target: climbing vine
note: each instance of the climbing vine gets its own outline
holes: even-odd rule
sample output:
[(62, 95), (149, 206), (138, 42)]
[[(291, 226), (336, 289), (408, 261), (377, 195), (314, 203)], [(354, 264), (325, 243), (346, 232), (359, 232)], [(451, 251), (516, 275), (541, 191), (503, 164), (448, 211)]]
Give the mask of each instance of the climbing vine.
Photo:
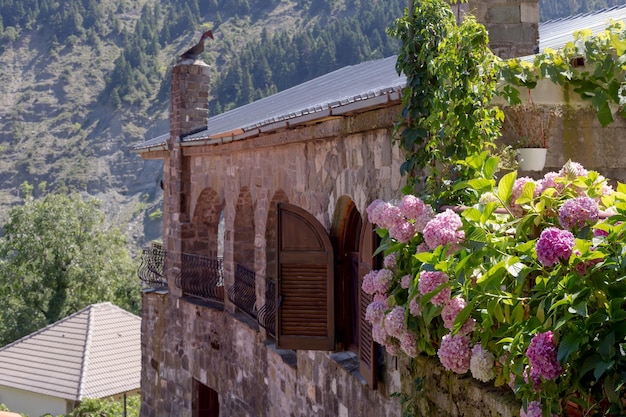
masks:
[(626, 117), (624, 106), (626, 102), (626, 27), (623, 21), (610, 23), (604, 31), (596, 35), (587, 29), (579, 30), (574, 33), (574, 39), (558, 50), (547, 49), (542, 53), (535, 56), (532, 62), (519, 58), (502, 61), (500, 75), (503, 81), (502, 94), (510, 104), (520, 104), (520, 94), (517, 87), (535, 88), (539, 80), (548, 79), (561, 86), (567, 91), (571, 90), (592, 105), (602, 126), (606, 126), (614, 121), (612, 106), (616, 107), (621, 117)]
[(447, 204), (469, 204), (478, 197), (465, 190), (455, 191), (454, 187), (457, 182), (473, 178), (478, 174), (474, 168), (464, 162), (465, 158), (491, 148), (495, 139), (499, 136), (503, 113), (496, 107), (488, 105), (497, 92), (496, 85), (500, 61), (488, 48), (489, 39), (485, 27), (470, 16), (459, 25), (447, 2), (443, 0), (417, 1), (416, 6), (405, 10), (405, 15), (396, 21), (388, 33), (401, 41), (396, 69), (407, 76), (407, 82), (403, 97), (403, 110), (396, 126), (396, 138), (401, 148), (406, 151), (406, 159), (401, 168), (402, 175), (408, 174), (408, 192), (414, 192), (416, 188), (422, 188), (422, 194), (436, 206)]

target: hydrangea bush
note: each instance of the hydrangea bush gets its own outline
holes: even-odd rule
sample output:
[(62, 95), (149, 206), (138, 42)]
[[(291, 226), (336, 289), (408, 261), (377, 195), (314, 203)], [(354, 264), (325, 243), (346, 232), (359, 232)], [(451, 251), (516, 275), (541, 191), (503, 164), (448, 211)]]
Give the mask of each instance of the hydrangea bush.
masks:
[[(560, 171), (546, 174), (543, 179), (517, 178), (515, 171), (503, 176), (498, 183), (488, 177), (473, 179), (458, 185), (480, 196), (480, 203), (470, 207), (448, 208), (435, 215), (432, 208), (416, 197), (407, 195), (400, 201), (376, 201), (368, 207), (368, 215), (383, 240), (379, 249), (385, 256), (384, 268), (364, 277), (363, 290), (375, 297), (365, 316), (373, 324), (373, 338), (391, 354), (405, 354), (412, 357), (422, 354), (436, 356), (446, 369), (459, 374), (469, 373), (477, 380), (512, 390), (522, 401), (521, 416), (560, 415), (566, 403), (575, 403), (593, 413), (623, 415), (626, 407), (626, 185), (619, 183), (615, 191), (599, 173), (585, 170), (580, 164), (569, 162)], [(493, 166), (494, 159), (485, 155), (473, 161), (478, 166)]]

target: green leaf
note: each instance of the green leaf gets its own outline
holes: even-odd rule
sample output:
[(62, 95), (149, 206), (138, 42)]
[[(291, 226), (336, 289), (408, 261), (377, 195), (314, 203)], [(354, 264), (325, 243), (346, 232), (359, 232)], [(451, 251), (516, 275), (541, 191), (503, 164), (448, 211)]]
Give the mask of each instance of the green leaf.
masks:
[(464, 218), (470, 221), (477, 222), (479, 222), (481, 217), (481, 213), (477, 208), (471, 207), (462, 212), (461, 215)]
[(500, 199), (504, 202), (508, 204), (512, 194), (513, 186), (517, 177), (517, 171), (512, 171), (502, 177), (498, 185), (498, 195)]
[(610, 107), (607, 101), (604, 101), (597, 110), (598, 111), (597, 116), (599, 121), (603, 127), (604, 127), (610, 124), (614, 121)]
[(498, 168), (499, 160), (499, 158), (495, 157), (489, 157), (485, 162), (483, 169), (483, 175), (487, 178), (492, 178), (495, 174)]
[(475, 302), (475, 300), (471, 302), (459, 312), (455, 320), (453, 328), (453, 333), (457, 333), (458, 331), (467, 320), (473, 310)]
[(605, 362), (602, 361), (598, 362), (594, 371), (594, 376), (597, 380), (609, 369), (613, 366), (615, 362), (613, 361)]
[(582, 339), (577, 332), (569, 332), (561, 341), (558, 350), (557, 358), (560, 363), (565, 363), (568, 359), (570, 355), (578, 350)]

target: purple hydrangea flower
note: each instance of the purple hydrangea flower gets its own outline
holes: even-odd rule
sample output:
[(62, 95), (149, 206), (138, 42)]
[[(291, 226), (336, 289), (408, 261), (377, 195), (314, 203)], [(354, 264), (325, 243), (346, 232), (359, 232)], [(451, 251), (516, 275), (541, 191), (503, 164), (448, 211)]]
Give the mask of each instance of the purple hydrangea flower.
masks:
[(409, 303), (409, 310), (410, 314), (416, 317), (417, 317), (421, 316), (422, 312), (422, 307), (420, 303), (419, 302), (418, 297), (413, 297)]
[(368, 216), (368, 220), (372, 223), (377, 224), (379, 224), (380, 220), (380, 215), (381, 211), (377, 211), (378, 206), (386, 203), (381, 199), (377, 199), (371, 203), (367, 208), (366, 211)]
[(396, 268), (397, 264), (396, 263), (396, 258), (397, 254), (394, 252), (384, 257), (383, 262), (383, 266), (388, 269), (392, 269)]
[(412, 280), (412, 276), (409, 274), (402, 276), (400, 284), (401, 288), (406, 289), (407, 289), (411, 286)]
[(593, 224), (598, 221), (599, 213), (597, 202), (593, 199), (587, 196), (582, 196), (565, 201), (559, 211), (559, 220), (561, 225), (566, 229), (571, 230), (574, 228), (581, 228), (588, 224)]
[(554, 336), (551, 330), (543, 333), (537, 333), (533, 338), (527, 350), (526, 355), (528, 358), (531, 369), (531, 379), (534, 372), (542, 377), (549, 380), (555, 380), (563, 371), (557, 359), (557, 348), (554, 342)]
[(524, 410), (524, 407), (521, 407), (520, 412), (520, 417), (542, 417), (542, 408), (541, 403), (540, 403), (536, 401), (533, 401), (528, 404), (528, 406), (526, 410)]
[(414, 332), (406, 331), (400, 339), (400, 347), (408, 356), (413, 358), (417, 356), (419, 352), (417, 346), (417, 337)]
[[(422, 271), (418, 283), (418, 289), (421, 295), (425, 295), (430, 293), (443, 284), (449, 282), (449, 278), (446, 273), (438, 271)], [(446, 303), (446, 301), (450, 299), (451, 291), (449, 287), (444, 287), (439, 293), (431, 298), (430, 302), (435, 305), (442, 305)]]
[(385, 316), (385, 312), (389, 307), (386, 302), (379, 301), (375, 301), (370, 303), (366, 309), (365, 320), (372, 324), (377, 322), (381, 322)]
[(536, 251), (538, 260), (545, 266), (550, 267), (556, 264), (562, 259), (566, 259), (571, 256), (575, 243), (574, 236), (571, 232), (553, 227), (543, 230), (536, 244)]
[(459, 334), (455, 335), (448, 334), (443, 336), (439, 350), (437, 352), (440, 361), (445, 368), (457, 373), (462, 374), (467, 372), (470, 366), (471, 356), (470, 340), (468, 337)]

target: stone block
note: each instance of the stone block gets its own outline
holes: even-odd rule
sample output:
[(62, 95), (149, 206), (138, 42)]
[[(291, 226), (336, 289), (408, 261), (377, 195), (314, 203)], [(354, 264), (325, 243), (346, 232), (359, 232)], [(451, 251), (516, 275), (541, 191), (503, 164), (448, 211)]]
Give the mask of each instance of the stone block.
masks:
[(513, 4), (511, 5), (505, 4), (503, 5), (494, 5), (489, 8), (487, 16), (487, 23), (491, 26), (502, 24), (520, 23), (521, 19), (520, 8), (519, 4)]
[(538, 3), (534, 2), (523, 2), (520, 6), (520, 19), (522, 23), (532, 23), (539, 24), (539, 7)]

